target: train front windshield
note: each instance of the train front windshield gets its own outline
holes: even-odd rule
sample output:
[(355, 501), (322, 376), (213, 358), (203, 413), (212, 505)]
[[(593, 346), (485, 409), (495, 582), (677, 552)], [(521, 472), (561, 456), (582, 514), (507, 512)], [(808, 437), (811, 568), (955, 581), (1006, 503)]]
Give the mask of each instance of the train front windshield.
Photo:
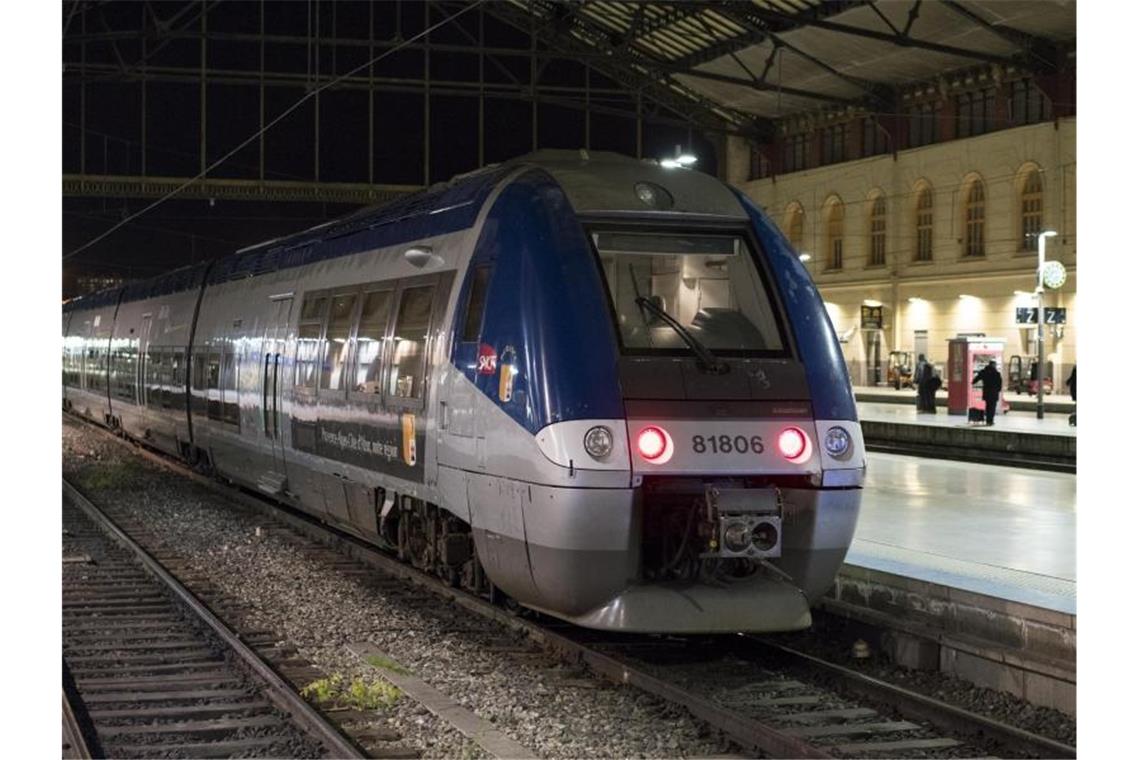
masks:
[[(676, 354), (687, 350), (683, 337), (656, 312), (661, 309), (676, 320), (709, 350), (721, 355), (780, 355), (786, 353), (774, 308), (746, 242), (740, 235), (724, 234), (651, 233), (636, 231), (597, 231), (590, 233), (600, 259), (617, 321), (621, 344), (626, 353), (646, 354), (661, 353)], [(637, 303), (639, 298), (649, 299), (658, 309)]]

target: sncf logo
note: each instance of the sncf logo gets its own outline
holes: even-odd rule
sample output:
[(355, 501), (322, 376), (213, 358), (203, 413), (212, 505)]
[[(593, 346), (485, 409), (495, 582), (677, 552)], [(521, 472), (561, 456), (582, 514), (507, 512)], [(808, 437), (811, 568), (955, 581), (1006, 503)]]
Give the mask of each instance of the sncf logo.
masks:
[(494, 347), (487, 344), (480, 344), (477, 360), (477, 373), (481, 375), (493, 375), (497, 367), (497, 356)]

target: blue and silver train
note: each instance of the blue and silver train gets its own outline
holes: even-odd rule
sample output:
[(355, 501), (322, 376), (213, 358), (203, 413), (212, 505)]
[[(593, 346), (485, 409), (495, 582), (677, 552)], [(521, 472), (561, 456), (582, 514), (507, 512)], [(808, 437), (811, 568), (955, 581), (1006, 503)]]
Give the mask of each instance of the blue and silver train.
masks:
[(63, 401), (65, 408), (350, 532), (476, 593), (503, 598), (586, 627), (637, 632), (784, 631), (810, 625), (809, 604), (829, 588), (853, 537), (865, 471), (864, 448), (846, 368), (832, 327), (809, 275), (772, 222), (744, 195), (710, 176), (610, 154), (544, 150), (219, 260), (67, 302), (63, 308)]

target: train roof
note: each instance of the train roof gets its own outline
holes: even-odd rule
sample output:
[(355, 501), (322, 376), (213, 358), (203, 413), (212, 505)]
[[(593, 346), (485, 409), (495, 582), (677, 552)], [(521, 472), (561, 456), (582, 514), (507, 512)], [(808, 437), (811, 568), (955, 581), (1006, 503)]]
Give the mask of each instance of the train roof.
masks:
[[(668, 168), (653, 160), (639, 160), (616, 153), (580, 150), (543, 150), (511, 160), (508, 165), (532, 165), (548, 171), (559, 183), (567, 194), (575, 210), (581, 214), (629, 214), (698, 215), (727, 218), (739, 221), (748, 219), (745, 210), (727, 185), (714, 176), (684, 168)], [(667, 205), (650, 206), (638, 194), (638, 188), (646, 183), (666, 190), (669, 196)]]
[(70, 299), (63, 304), (62, 311), (66, 313), (73, 311), (99, 308), (118, 303), (123, 286), (96, 292)]
[[(543, 150), (471, 172), (384, 204), (364, 208), (352, 214), (290, 235), (259, 243), (212, 262), (184, 267), (154, 278), (70, 300), (64, 304), (64, 311), (94, 308), (121, 301), (129, 302), (197, 288), (205, 277), (210, 285), (300, 266), (367, 250), (454, 232), (473, 225), (486, 198), (503, 177), (519, 168), (532, 167), (547, 171), (562, 186), (578, 214), (658, 214), (664, 216), (693, 215), (738, 220), (748, 217), (730, 189), (715, 177), (695, 171), (665, 168), (651, 160), (638, 160), (615, 153), (578, 150)], [(667, 191), (668, 205), (648, 206), (639, 196), (638, 187), (647, 184)]]

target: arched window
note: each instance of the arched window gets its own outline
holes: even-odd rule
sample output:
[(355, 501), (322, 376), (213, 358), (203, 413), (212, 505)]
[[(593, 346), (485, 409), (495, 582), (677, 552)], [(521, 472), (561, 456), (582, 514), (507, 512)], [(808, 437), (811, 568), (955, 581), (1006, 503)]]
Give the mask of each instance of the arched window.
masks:
[(844, 205), (837, 197), (827, 208), (827, 270), (841, 270), (843, 266), (843, 239)]
[(969, 185), (966, 193), (965, 216), (965, 243), (964, 256), (969, 257), (985, 257), (985, 192), (984, 187), (980, 179), (973, 179)]
[(1035, 251), (1037, 246), (1037, 236), (1043, 227), (1043, 192), (1041, 174), (1037, 169), (1031, 169), (1024, 177), (1021, 187), (1021, 203), (1020, 207), (1022, 240), (1020, 248), (1024, 251)]
[(887, 218), (886, 220), (887, 206), (885, 197), (881, 194), (873, 199), (869, 221), (869, 248), (868, 267), (885, 266)]
[(805, 213), (803, 208), (798, 202), (794, 202), (789, 206), (786, 218), (786, 229), (788, 239), (793, 249), (797, 254), (802, 253), (804, 236)]
[(932, 261), (933, 255), (933, 193), (931, 187), (924, 184), (917, 191), (915, 224), (916, 236), (916, 245), (914, 257), (914, 261)]

